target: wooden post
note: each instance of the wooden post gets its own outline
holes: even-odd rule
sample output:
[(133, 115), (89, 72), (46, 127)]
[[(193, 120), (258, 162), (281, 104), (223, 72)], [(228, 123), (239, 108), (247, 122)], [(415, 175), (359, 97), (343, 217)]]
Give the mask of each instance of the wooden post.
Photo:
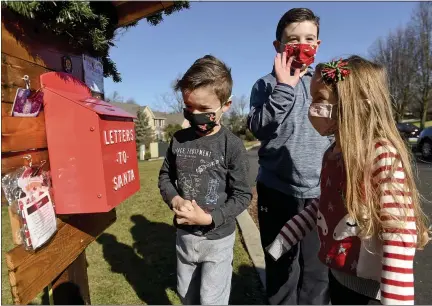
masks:
[[(84, 250), (78, 257), (52, 284), (52, 290), (53, 300), (55, 305), (64, 305), (68, 304), (75, 305), (83, 305), (81, 304), (89, 305), (91, 304), (88, 284), (87, 267), (85, 252)], [(43, 298), (43, 304), (49, 304), (49, 294), (48, 289)]]
[(11, 228), (12, 240), (15, 245), (21, 245), (23, 242), (20, 234), (21, 222), (19, 218), (15, 212), (13, 212), (14, 208), (13, 209), (10, 205), (8, 208), (8, 212)]

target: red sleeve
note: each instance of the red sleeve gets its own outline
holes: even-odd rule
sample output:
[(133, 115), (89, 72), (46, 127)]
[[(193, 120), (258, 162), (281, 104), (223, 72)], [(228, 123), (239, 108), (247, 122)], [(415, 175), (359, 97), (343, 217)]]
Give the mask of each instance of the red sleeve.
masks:
[(272, 256), (274, 260), (278, 260), (283, 254), (290, 250), (292, 246), (293, 246), (303, 239), (304, 236), (311, 231), (316, 225), (319, 200), (315, 199), (314, 201), (298, 214), (288, 221), (285, 224), (276, 238), (266, 249), (268, 253)]

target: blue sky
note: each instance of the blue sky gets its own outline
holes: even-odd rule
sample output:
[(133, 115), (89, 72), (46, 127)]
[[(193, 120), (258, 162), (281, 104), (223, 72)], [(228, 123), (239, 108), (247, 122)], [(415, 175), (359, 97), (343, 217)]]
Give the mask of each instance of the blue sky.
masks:
[(419, 2), (191, 2), (191, 8), (166, 17), (162, 23), (154, 27), (144, 20), (117, 38), (117, 47), (112, 48), (110, 55), (116, 63), (123, 79), (122, 83), (115, 83), (110, 79), (105, 79), (105, 95), (109, 96), (115, 89), (124, 98), (134, 98), (140, 105), (148, 105), (153, 109), (163, 110), (160, 95), (170, 91), (170, 84), (179, 74), (184, 73), (196, 59), (210, 53), (226, 62), (231, 67), (234, 81), (233, 95), (237, 96), (250, 94), (251, 87), (257, 79), (271, 71), (275, 53), (271, 42), (275, 39), (275, 30), (280, 17), (288, 10), (294, 7), (306, 7), (312, 9), (321, 18), (320, 37), (322, 42), (316, 61), (325, 61), (336, 57), (356, 54), (366, 57), (371, 46), (378, 37), (387, 35), (390, 31), (406, 24), (409, 20), (413, 9)]

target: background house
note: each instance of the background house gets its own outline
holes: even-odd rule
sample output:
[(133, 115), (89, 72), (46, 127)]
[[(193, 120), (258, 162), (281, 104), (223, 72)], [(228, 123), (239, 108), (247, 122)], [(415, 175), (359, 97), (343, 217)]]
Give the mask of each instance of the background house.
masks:
[(164, 134), (164, 130), (167, 125), (172, 124), (172, 125), (179, 124), (183, 129), (189, 126), (188, 120), (184, 119), (183, 114), (179, 113), (173, 113), (173, 114), (156, 111), (152, 111), (149, 106), (143, 106), (135, 104), (118, 102), (112, 102), (110, 103), (121, 108), (131, 114), (136, 115), (138, 111), (144, 112), (149, 120), (149, 124), (154, 133), (155, 139), (165, 141)]

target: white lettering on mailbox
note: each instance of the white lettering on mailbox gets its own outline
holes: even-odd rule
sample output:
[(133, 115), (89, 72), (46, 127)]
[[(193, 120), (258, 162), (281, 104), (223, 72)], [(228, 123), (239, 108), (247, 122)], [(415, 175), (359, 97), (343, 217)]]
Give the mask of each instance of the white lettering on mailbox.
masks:
[(120, 151), (122, 152), (118, 152), (117, 155), (118, 156), (116, 160), (119, 164), (125, 164), (127, 162), (128, 158), (126, 151)]
[(118, 175), (113, 178), (114, 190), (116, 190), (116, 191), (121, 188), (133, 181), (135, 180), (134, 172), (132, 168), (131, 170), (128, 170), (122, 174)]
[(132, 130), (110, 130), (106, 131), (107, 130), (103, 131), (105, 143), (107, 145), (118, 143), (122, 143), (134, 141), (134, 131)]
[[(105, 145), (110, 145), (118, 143), (126, 143), (135, 141), (134, 136), (134, 129), (113, 129), (111, 130), (104, 130), (103, 134)], [(114, 176), (112, 180), (113, 184), (113, 189), (116, 191), (134, 181), (135, 177), (134, 170), (130, 169), (120, 174)], [(115, 157), (115, 162), (121, 165), (126, 165), (130, 157), (127, 152), (122, 150), (117, 153)]]

